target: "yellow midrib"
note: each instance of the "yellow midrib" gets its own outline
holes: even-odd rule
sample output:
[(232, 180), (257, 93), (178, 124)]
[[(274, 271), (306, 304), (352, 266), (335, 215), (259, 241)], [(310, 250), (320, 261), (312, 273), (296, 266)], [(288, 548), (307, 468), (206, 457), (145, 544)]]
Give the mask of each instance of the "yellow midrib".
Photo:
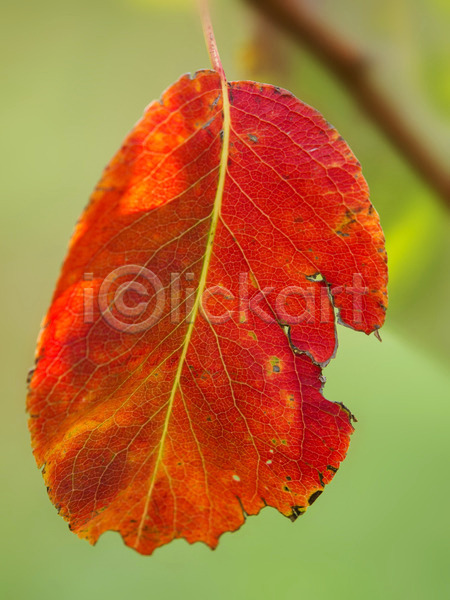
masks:
[(205, 254), (196, 295), (190, 318), (190, 322), (187, 331), (174, 380), (170, 396), (157, 456), (151, 479), (144, 509), (138, 530), (135, 546), (139, 543), (153, 490), (158, 470), (162, 460), (165, 440), (167, 436), (173, 405), (180, 380), (191, 338), (194, 330), (196, 319), (198, 315), (210, 265), (214, 241), (221, 210), (228, 161), (230, 132), (231, 128), (230, 106), (226, 79), (221, 78), (221, 84), (223, 103), (222, 109), (223, 113), (223, 142), (219, 166), (219, 174), (217, 188), (211, 218), (211, 223), (207, 239)]

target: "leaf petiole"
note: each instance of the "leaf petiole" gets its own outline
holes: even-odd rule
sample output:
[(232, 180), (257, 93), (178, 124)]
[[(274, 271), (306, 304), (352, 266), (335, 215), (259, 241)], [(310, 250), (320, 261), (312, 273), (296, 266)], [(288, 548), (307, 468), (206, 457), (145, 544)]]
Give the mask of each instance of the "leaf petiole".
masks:
[(211, 19), (208, 0), (197, 0), (198, 7), (202, 24), (206, 44), (213, 69), (218, 73), (222, 81), (226, 81), (224, 70), (221, 61), (215, 37)]

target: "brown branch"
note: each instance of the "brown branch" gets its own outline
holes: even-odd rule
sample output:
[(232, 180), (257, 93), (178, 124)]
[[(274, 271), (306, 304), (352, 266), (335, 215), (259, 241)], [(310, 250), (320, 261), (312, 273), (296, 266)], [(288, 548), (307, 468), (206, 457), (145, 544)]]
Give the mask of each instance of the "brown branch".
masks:
[(250, 4), (257, 8), (275, 23), (312, 52), (337, 76), (357, 102), (361, 108), (384, 133), (389, 140), (423, 179), (439, 196), (448, 208), (450, 207), (450, 175), (424, 145), (420, 137), (403, 117), (399, 109), (394, 106), (391, 101), (370, 77), (367, 60), (361, 53), (315, 17), (308, 8), (303, 0), (245, 0)]

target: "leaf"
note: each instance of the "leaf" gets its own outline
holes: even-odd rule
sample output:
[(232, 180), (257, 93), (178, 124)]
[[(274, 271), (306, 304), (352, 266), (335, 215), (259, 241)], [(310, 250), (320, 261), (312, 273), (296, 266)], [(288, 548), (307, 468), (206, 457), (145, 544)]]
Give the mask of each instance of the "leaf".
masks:
[(144, 555), (177, 537), (215, 547), (222, 532), (237, 530), (246, 518), (268, 504), (294, 520), (318, 497), (345, 457), (352, 428), (349, 410), (323, 398), (321, 369), (336, 352), (335, 308), (344, 324), (369, 334), (384, 323), (387, 272), (383, 235), (358, 163), (344, 141), (322, 117), (288, 92), (272, 86), (243, 81), (226, 84), (215, 71), (199, 71), (193, 78), (185, 76), (151, 104), (103, 175), (77, 227), (38, 342), (36, 367), (31, 377), (28, 403), (33, 449), (52, 500), (73, 531), (93, 544), (105, 530), (118, 530), (126, 543)]

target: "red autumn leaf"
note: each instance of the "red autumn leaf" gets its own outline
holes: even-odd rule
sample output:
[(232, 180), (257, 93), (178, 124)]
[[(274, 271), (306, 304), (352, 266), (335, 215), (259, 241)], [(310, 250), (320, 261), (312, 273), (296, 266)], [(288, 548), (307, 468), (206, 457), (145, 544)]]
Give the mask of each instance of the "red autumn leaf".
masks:
[(184, 76), (165, 93), (161, 101), (151, 104), (103, 175), (75, 231), (52, 302), (41, 332), (28, 401), (33, 448), (54, 504), (76, 533), (94, 543), (105, 530), (119, 530), (126, 544), (145, 554), (177, 537), (215, 547), (222, 532), (237, 530), (246, 518), (268, 504), (294, 520), (316, 499), (344, 459), (352, 430), (351, 415), (346, 408), (323, 398), (321, 369), (333, 356), (336, 345), (334, 306), (342, 323), (369, 334), (384, 323), (387, 272), (383, 235), (357, 161), (338, 133), (316, 112), (289, 93), (272, 86), (243, 81), (226, 84), (215, 71), (200, 71), (194, 77)]

